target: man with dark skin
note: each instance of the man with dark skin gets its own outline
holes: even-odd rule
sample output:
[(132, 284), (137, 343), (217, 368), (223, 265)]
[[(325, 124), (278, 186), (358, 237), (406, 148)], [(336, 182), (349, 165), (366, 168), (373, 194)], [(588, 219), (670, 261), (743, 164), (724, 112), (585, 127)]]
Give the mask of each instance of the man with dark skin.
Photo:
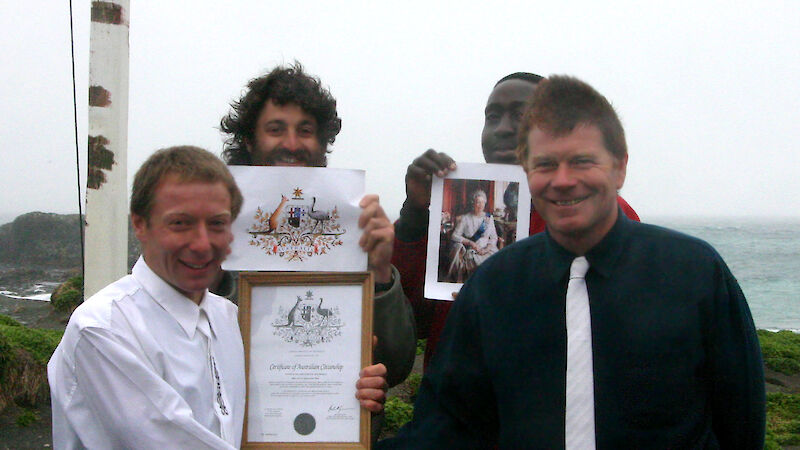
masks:
[(723, 259), (708, 243), (674, 230), (633, 221), (621, 212), (617, 194), (627, 175), (628, 150), (623, 127), (609, 101), (587, 83), (569, 76), (552, 76), (539, 84), (522, 118), (518, 150), (534, 205), (545, 220), (547, 230), (506, 247), (480, 266), (462, 288), (449, 316), (437, 353), (423, 378), (414, 407), (414, 418), (391, 439), (380, 442), (379, 449), (451, 449), (530, 448), (578, 450), (604, 449), (763, 449), (765, 418), (764, 373), (758, 338), (744, 294)]
[[(426, 368), (434, 352), (452, 302), (424, 299), (423, 292), (427, 243), (426, 238), (427, 234), (432, 176), (443, 177), (457, 168), (455, 161), (445, 153), (430, 149), (417, 158), (408, 166), (405, 179), (407, 197), (400, 212), (400, 216), (395, 225), (396, 236), (392, 262), (399, 270), (404, 290), (414, 309), (418, 338), (428, 338), (424, 362)], [(519, 125), (526, 103), (543, 77), (532, 73), (516, 72), (501, 78), (495, 85), (489, 96), (484, 112), (485, 120), (481, 140), (484, 158), (487, 163), (504, 164), (519, 164), (516, 152)], [(529, 230), (531, 235), (545, 230), (545, 223), (536, 211), (532, 211)], [(624, 213), (630, 218), (639, 221), (638, 215), (619, 195), (617, 199)]]

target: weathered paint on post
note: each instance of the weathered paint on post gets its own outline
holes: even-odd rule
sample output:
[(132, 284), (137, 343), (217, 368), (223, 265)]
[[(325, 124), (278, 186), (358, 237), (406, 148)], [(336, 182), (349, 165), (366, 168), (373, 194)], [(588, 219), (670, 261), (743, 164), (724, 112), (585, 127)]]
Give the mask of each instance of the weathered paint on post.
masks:
[(128, 224), (127, 173), (127, 142), (129, 55), (129, 0), (112, 1), (93, 1), (91, 8), (89, 94), (88, 172), (87, 177), (85, 248), (85, 293), (87, 297), (124, 275), (127, 271), (127, 232)]

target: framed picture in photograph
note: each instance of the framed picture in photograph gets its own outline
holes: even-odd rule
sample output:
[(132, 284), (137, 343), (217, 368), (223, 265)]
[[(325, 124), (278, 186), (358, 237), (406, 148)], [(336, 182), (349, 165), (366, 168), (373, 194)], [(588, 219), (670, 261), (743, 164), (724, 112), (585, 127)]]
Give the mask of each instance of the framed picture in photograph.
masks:
[(524, 170), (517, 165), (459, 163), (457, 170), (448, 174), (445, 178), (434, 177), (431, 199), (425, 284), (424, 297), (445, 300), (452, 300), (463, 284), (482, 263), (501, 249), (529, 235), (530, 195)]
[(244, 272), (240, 274), (239, 300), (240, 324), (244, 342), (247, 386), (247, 402), (242, 443), (242, 448), (342, 448), (365, 449), (370, 447), (370, 413), (361, 407), (355, 396), (360, 369), (371, 364), (372, 348), (372, 305), (373, 285), (371, 272), (342, 273), (324, 272)]

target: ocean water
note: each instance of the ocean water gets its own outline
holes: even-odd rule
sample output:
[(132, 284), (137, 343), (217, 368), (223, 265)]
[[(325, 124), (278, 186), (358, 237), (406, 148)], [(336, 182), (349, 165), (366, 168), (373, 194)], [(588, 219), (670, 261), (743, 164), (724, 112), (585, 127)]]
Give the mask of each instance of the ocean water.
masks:
[(723, 258), (738, 281), (748, 301), (756, 327), (770, 330), (787, 329), (800, 332), (800, 219), (690, 219), (660, 218), (649, 221), (702, 239), (714, 246)]
[[(739, 283), (748, 301), (756, 327), (770, 330), (787, 329), (800, 333), (800, 219), (789, 220), (763, 219), (725, 219), (647, 218), (649, 222), (677, 230), (707, 241), (721, 254)], [(0, 286), (0, 295), (35, 300), (49, 300), (49, 295), (57, 285), (50, 280), (42, 280), (33, 286), (17, 287), (5, 290)]]

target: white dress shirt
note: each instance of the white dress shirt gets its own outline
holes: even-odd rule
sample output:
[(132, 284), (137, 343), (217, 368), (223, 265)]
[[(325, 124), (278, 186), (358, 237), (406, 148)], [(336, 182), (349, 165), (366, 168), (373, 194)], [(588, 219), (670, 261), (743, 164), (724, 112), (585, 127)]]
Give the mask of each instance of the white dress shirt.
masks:
[(58, 449), (87, 448), (158, 448), (227, 449), (240, 447), (245, 401), (244, 351), (237, 319), (237, 307), (227, 300), (207, 292), (199, 306), (181, 294), (150, 270), (141, 257), (129, 275), (108, 286), (82, 304), (72, 315), (62, 340), (48, 364), (48, 377), (51, 391), (54, 447)]

